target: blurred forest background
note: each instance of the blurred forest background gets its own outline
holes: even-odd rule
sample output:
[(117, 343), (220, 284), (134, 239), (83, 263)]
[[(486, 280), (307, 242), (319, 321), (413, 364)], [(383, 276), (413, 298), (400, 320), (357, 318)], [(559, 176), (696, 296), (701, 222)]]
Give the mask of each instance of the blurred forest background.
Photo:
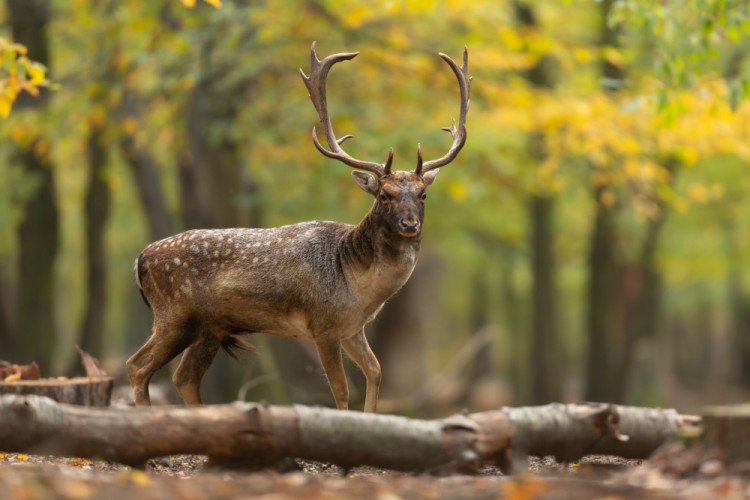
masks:
[[(373, 201), (351, 181), (348, 168), (315, 152), (309, 133), (318, 120), (297, 69), (308, 70), (310, 43), (316, 39), (319, 57), (336, 52), (362, 51), (357, 60), (336, 66), (329, 77), (329, 105), (337, 135), (354, 134), (346, 149), (355, 157), (381, 162), (394, 146), (394, 169), (413, 169), (419, 141), (427, 159), (443, 155), (451, 137), (441, 130), (458, 114), (458, 85), (437, 51), (459, 60), (465, 45), (473, 78), (467, 145), (430, 190), (421, 259), (410, 281), (367, 330), (384, 371), (381, 410), (427, 415), (455, 410), (585, 399), (692, 409), (703, 404), (743, 402), (750, 392), (750, 130), (748, 43), (750, 16), (746, 2), (727, 0), (666, 1), (346, 0), (147, 1), (143, 0), (3, 0), (0, 4), (0, 332), (0, 359), (21, 363), (37, 361), (47, 376), (70, 375), (77, 371), (76, 344), (105, 361), (105, 366), (124, 380), (124, 360), (146, 341), (152, 319), (132, 280), (132, 262), (147, 243), (189, 228), (280, 225), (319, 218), (357, 223)], [(241, 398), (279, 403), (334, 404), (311, 344), (256, 334), (260, 351), (233, 361), (220, 354), (203, 384), (204, 401), (219, 402)], [(364, 396), (362, 375), (349, 362), (353, 401)], [(14, 41), (28, 48), (28, 62), (22, 60)], [(11, 89), (22, 80), (35, 96)]]

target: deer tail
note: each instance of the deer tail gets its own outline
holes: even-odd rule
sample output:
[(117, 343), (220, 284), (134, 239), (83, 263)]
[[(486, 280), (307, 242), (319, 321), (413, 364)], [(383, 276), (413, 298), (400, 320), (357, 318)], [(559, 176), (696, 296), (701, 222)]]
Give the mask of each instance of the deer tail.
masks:
[(230, 357), (237, 359), (237, 355), (239, 351), (255, 352), (258, 348), (256, 346), (235, 335), (228, 335), (222, 339), (221, 346)]
[(135, 282), (137, 286), (144, 301), (149, 308), (152, 308), (144, 293), (141, 282), (140, 275), (141, 274), (140, 267), (142, 257), (144, 253), (142, 253), (135, 259), (134, 266), (133, 270)]

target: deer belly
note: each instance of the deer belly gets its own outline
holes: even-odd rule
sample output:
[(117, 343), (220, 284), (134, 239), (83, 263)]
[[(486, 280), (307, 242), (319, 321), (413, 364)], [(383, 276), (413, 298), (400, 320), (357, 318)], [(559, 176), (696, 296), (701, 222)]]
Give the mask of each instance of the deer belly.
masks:
[(300, 311), (293, 311), (289, 313), (280, 313), (277, 311), (268, 311), (261, 309), (255, 309), (247, 312), (233, 314), (226, 318), (226, 322), (232, 326), (232, 330), (238, 331), (259, 332), (285, 337), (294, 338), (309, 339), (313, 338), (310, 328), (308, 315)]

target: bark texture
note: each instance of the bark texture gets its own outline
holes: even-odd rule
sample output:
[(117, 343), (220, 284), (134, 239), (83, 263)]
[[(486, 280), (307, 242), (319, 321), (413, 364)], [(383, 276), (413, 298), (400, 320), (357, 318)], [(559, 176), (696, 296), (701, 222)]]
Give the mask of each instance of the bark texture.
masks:
[(172, 407), (96, 409), (60, 404), (46, 398), (5, 395), (0, 398), (0, 449), (10, 452), (30, 451), (102, 459), (139, 466), (149, 458), (177, 454), (207, 454), (215, 463), (248, 466), (273, 466), (286, 456), (336, 463), (343, 466), (370, 465), (398, 470), (422, 471), (447, 469), (471, 470), (488, 463), (507, 464), (511, 451), (515, 454), (555, 455), (559, 460), (573, 460), (589, 453), (613, 454), (633, 458), (645, 458), (676, 433), (684, 421), (675, 411), (593, 404), (573, 405), (555, 404), (537, 407), (511, 408), (433, 420), (421, 420), (389, 415), (370, 414), (304, 406), (282, 407), (240, 402), (227, 405), (196, 407)]
[(64, 404), (73, 405), (103, 407), (109, 406), (111, 393), (115, 381), (110, 377), (100, 377), (96, 378), (84, 377), (76, 377), (68, 379), (52, 379), (24, 380), (9, 382), (0, 382), (0, 394), (15, 395), (25, 395), (41, 396)]
[(85, 203), (86, 231), (85, 237), (87, 286), (87, 304), (81, 334), (80, 343), (83, 349), (97, 358), (102, 356), (107, 284), (107, 274), (105, 240), (106, 223), (108, 219), (111, 195), (109, 186), (105, 177), (105, 171), (107, 159), (107, 150), (104, 144), (103, 128), (92, 122), (92, 128), (88, 143), (89, 184)]
[[(532, 303), (530, 361), (531, 368), (529, 391), (529, 401), (533, 404), (541, 404), (561, 399), (562, 393), (564, 351), (560, 348), (561, 344), (558, 325), (556, 291), (556, 274), (554, 220), (554, 197), (541, 187), (538, 192), (531, 195), (529, 200), (531, 261), (533, 280), (531, 299)], [(525, 77), (535, 88), (552, 89), (555, 85), (551, 56), (545, 55), (525, 73)], [(517, 22), (525, 32), (538, 30), (537, 16), (533, 6), (526, 2), (517, 1), (513, 4)], [(528, 146), (530, 156), (541, 163), (547, 157), (547, 144), (542, 132), (531, 132)]]
[[(36, 188), (24, 202), (23, 211), (24, 217), (18, 229), (19, 252), (18, 299), (14, 329), (13, 352), (10, 356), (14, 361), (25, 363), (36, 361), (43, 367), (49, 367), (56, 340), (54, 313), (54, 264), (59, 242), (58, 212), (56, 203), (54, 175), (45, 138), (36, 136), (16, 152), (17, 161), (23, 165), (25, 174), (36, 181)], [(44, 2), (37, 0), (8, 0), (9, 18), (14, 40), (28, 47), (28, 57), (45, 65), (49, 65), (48, 41), (47, 34), (50, 18), (49, 6)], [(20, 113), (29, 108), (40, 109), (46, 106), (50, 94), (43, 89), (37, 99), (23, 92), (17, 100), (16, 108)]]

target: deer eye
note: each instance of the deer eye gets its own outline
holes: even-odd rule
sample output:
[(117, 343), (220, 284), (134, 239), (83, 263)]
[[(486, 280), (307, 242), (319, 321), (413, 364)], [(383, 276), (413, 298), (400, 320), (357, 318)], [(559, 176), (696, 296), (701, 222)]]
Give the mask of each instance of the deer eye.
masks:
[(420, 196), (421, 200), (426, 200), (427, 196), (427, 195), (426, 191), (423, 191)]
[(386, 202), (389, 200), (389, 196), (383, 191), (381, 191), (379, 195), (379, 197), (380, 201), (385, 203)]

